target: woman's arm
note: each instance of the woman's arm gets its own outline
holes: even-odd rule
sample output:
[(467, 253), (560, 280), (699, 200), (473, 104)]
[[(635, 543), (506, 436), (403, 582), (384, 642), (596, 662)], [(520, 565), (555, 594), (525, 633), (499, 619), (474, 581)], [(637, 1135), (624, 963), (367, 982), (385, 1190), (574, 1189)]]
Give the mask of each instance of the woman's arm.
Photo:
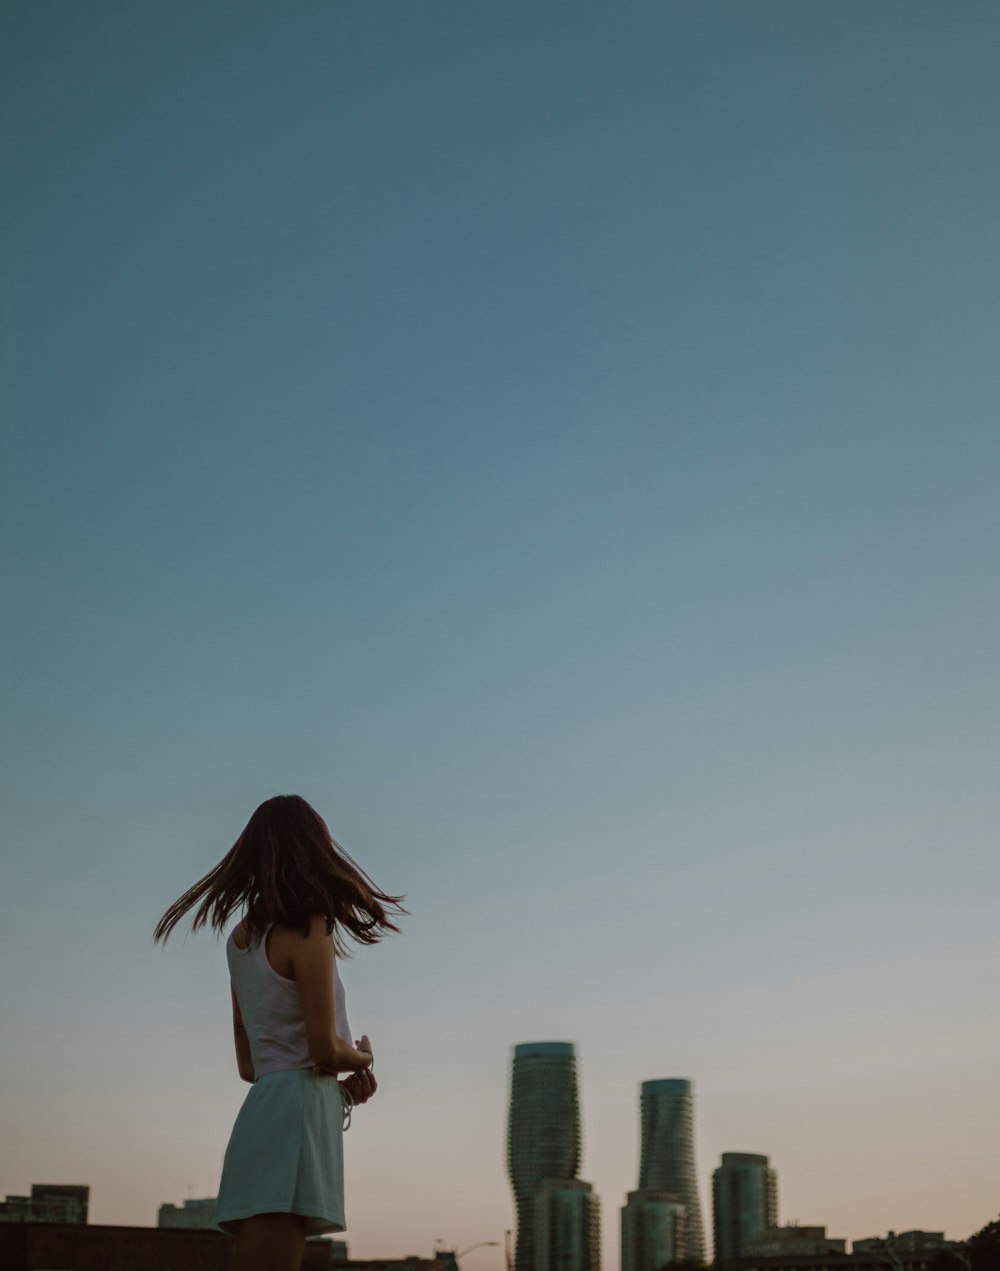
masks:
[(249, 1041), (243, 1022), (235, 990), (231, 989), (233, 1013), (234, 1036), (238, 1070), (241, 1078), (250, 1083), (255, 1082), (255, 1077)]
[(305, 1027), (309, 1056), (317, 1067), (335, 1073), (344, 1071), (357, 1072), (367, 1068), (373, 1062), (370, 1051), (355, 1048), (339, 1038), (336, 1033), (335, 994), (335, 952), (332, 939), (322, 918), (315, 916), (310, 920), (309, 935), (303, 938), (299, 932), (291, 950), (291, 959), (294, 977), (298, 986)]

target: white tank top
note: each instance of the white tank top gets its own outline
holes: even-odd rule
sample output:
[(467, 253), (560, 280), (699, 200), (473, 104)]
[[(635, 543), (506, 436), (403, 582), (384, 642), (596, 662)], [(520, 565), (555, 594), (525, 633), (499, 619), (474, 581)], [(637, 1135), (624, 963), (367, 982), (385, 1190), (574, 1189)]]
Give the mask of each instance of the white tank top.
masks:
[[(316, 1067), (309, 1055), (297, 983), (276, 973), (266, 957), (266, 940), (270, 925), (259, 940), (251, 942), (246, 949), (239, 949), (231, 932), (227, 942), (227, 958), (231, 979), (250, 1046), (255, 1078), (280, 1070), (311, 1068)], [(339, 972), (339, 960), (335, 967), (335, 1000), (336, 1034), (349, 1045), (354, 1045), (346, 1014), (346, 996)]]

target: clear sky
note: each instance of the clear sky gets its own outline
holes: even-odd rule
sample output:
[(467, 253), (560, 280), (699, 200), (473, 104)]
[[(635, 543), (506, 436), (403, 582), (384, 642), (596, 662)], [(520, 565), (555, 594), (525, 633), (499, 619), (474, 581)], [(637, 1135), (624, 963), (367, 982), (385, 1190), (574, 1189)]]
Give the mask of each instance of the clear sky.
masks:
[[(503, 1155), (510, 1046), (523, 1040), (572, 1039), (580, 1048), (586, 1177), (603, 1197), (605, 1268), (618, 1266), (617, 1210), (637, 1178), (638, 1082), (661, 1076), (694, 1079), (703, 1201), (722, 1150), (768, 1152), (779, 1174), (781, 1214), (849, 1239), (918, 1226), (964, 1237), (1000, 1212), (997, 853), (1000, 185), (996, 160), (998, 7), (988, 2), (462, 0), (7, 2), (2, 8), (4, 641), (1, 1194), (41, 1181), (90, 1183), (94, 1222), (153, 1224), (159, 1203), (212, 1194), (243, 1086), (235, 1072), (222, 948), (208, 935), (153, 948), (150, 931), (165, 907), (225, 852), (260, 799), (300, 791), (383, 886), (408, 894), (406, 932), (344, 967), (354, 1029), (371, 1033), (383, 1089), (356, 1117), (347, 1145), (351, 1251), (391, 1256), (500, 1238), (514, 1220)], [(498, 1249), (470, 1254), (467, 1271), (500, 1271)]]

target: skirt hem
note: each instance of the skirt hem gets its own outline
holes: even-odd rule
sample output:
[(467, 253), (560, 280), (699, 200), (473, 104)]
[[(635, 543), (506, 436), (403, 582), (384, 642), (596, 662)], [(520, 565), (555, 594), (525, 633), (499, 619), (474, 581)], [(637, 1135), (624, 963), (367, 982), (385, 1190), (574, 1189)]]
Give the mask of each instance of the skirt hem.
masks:
[(306, 1219), (307, 1235), (334, 1234), (342, 1233), (347, 1229), (343, 1219), (336, 1219), (322, 1212), (306, 1210), (286, 1203), (266, 1207), (254, 1206), (246, 1210), (229, 1213), (224, 1217), (215, 1219), (215, 1226), (226, 1234), (234, 1235), (236, 1226), (244, 1220), (266, 1213), (293, 1213)]

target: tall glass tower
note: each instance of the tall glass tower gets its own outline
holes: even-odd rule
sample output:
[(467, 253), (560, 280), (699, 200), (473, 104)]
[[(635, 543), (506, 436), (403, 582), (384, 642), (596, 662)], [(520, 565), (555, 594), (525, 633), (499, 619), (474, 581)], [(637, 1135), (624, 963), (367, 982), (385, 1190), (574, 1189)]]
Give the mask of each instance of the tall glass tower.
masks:
[(696, 1261), (705, 1261), (705, 1245), (695, 1163), (693, 1088), (690, 1080), (673, 1078), (642, 1082), (640, 1103), (641, 1145), (639, 1191), (673, 1193), (686, 1208), (685, 1233), (686, 1258)]
[(717, 1265), (743, 1255), (746, 1241), (768, 1228), (778, 1226), (777, 1177), (766, 1155), (747, 1153), (722, 1153), (721, 1164), (713, 1173), (713, 1209), (714, 1255)]
[(535, 1042), (514, 1046), (508, 1125), (508, 1168), (517, 1210), (516, 1271), (536, 1271), (535, 1238), (536, 1203), (547, 1180), (569, 1180), (575, 1178), (580, 1162), (581, 1130), (574, 1044), (565, 1042)]

